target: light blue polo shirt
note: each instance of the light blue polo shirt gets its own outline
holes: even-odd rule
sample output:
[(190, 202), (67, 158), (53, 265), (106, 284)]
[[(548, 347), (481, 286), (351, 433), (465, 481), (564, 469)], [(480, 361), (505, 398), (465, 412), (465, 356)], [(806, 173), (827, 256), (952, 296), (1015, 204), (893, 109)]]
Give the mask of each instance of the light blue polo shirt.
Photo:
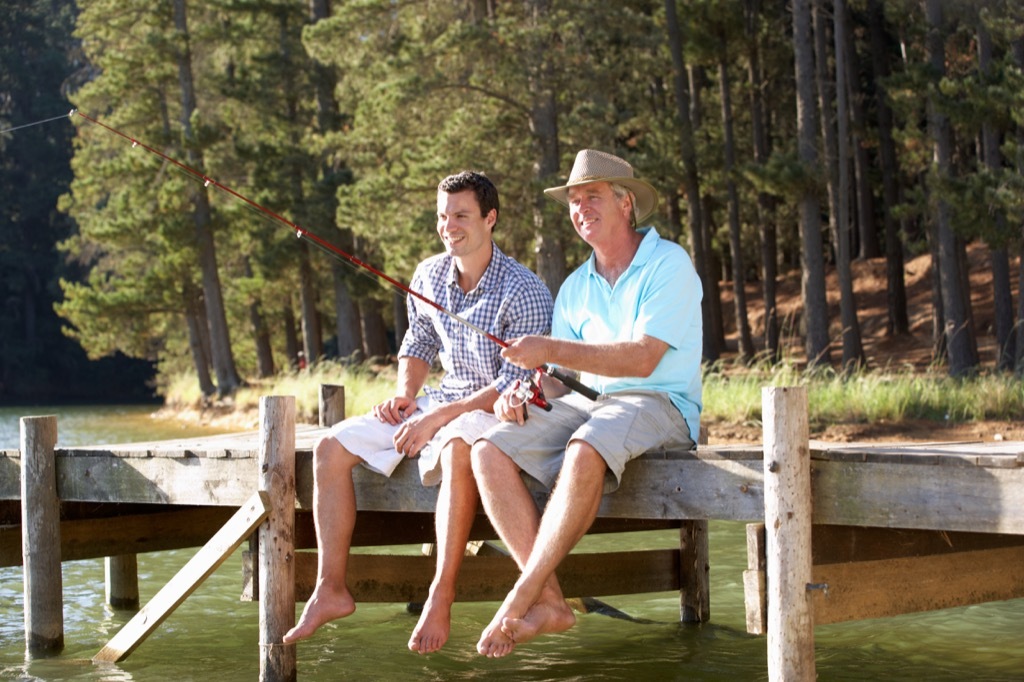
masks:
[(596, 270), (594, 254), (565, 280), (555, 300), (552, 330), (552, 337), (594, 343), (607, 343), (636, 340), (646, 335), (664, 341), (669, 347), (650, 377), (606, 377), (585, 373), (580, 378), (583, 383), (602, 393), (639, 389), (662, 391), (668, 394), (685, 419), (694, 442), (699, 434), (699, 419), (702, 406), (701, 362), (703, 338), (701, 305), (702, 285), (688, 253), (678, 244), (661, 238), (653, 227), (639, 228), (643, 238), (630, 266), (619, 278), (613, 288)]

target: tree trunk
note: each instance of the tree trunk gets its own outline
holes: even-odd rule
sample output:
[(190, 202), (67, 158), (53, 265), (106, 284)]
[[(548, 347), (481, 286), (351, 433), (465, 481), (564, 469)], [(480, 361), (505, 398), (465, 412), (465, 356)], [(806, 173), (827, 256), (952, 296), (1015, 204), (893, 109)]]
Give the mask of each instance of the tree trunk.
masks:
[[(196, 231), (196, 241), (201, 271), (207, 322), (209, 329), (211, 345), (211, 358), (217, 379), (218, 391), (221, 395), (230, 395), (242, 384), (234, 362), (218, 270), (211, 220), (211, 211), (206, 187), (201, 187), (195, 191), (195, 205), (193, 217)], [(205, 164), (197, 145), (191, 125), (191, 119), (197, 108), (191, 65), (190, 38), (186, 10), (186, 0), (174, 0), (174, 18), (181, 45), (177, 58), (182, 100), (181, 122), (186, 149), (186, 157), (191, 167), (202, 172)]]
[(210, 363), (205, 334), (205, 317), (199, 292), (190, 281), (186, 280), (183, 293), (186, 323), (189, 335), (189, 347), (201, 392), (204, 397), (212, 396), (217, 390), (210, 373)]
[[(704, 301), (707, 307), (707, 321), (710, 325), (705, 324), (704, 333), (705, 343), (716, 349), (719, 354), (725, 347), (724, 315), (721, 302), (719, 261), (717, 255), (711, 247), (711, 237), (716, 231), (713, 221), (713, 213), (711, 209), (712, 197), (699, 193), (699, 182), (697, 190), (699, 199), (701, 241), (704, 246), (705, 270), (708, 277), (704, 294)], [(689, 113), (694, 135), (700, 131), (703, 120), (702, 96), (705, 80), (703, 67), (686, 64), (687, 81), (689, 88), (690, 104)], [(696, 172), (696, 151), (694, 151), (694, 172)]]
[[(975, 371), (978, 363), (969, 315), (969, 299), (962, 287), (962, 275), (960, 271), (956, 236), (951, 225), (951, 210), (946, 199), (937, 192), (932, 201), (939, 253), (939, 276), (943, 308), (946, 318), (944, 330), (950, 374), (955, 377), (963, 376)], [(929, 98), (928, 125), (933, 144), (933, 156), (936, 173), (940, 179), (951, 177), (953, 142), (949, 121), (935, 100), (934, 94)], [(943, 14), (940, 0), (924, 0), (928, 27), (927, 49), (936, 89), (945, 72), (945, 56)]]
[(340, 358), (359, 362), (362, 358), (362, 339), (359, 310), (350, 293), (347, 283), (344, 278), (344, 266), (336, 261), (332, 267), (335, 300), (337, 353)]
[(321, 328), (317, 306), (317, 289), (314, 279), (308, 244), (304, 241), (299, 241), (299, 261), (303, 349), (308, 362), (311, 366), (323, 357), (323, 349)]
[(836, 195), (837, 248), (836, 252), (842, 326), (843, 370), (849, 372), (864, 365), (866, 361), (863, 348), (851, 273), (851, 249), (849, 209), (849, 143), (846, 68), (845, 58), (846, 32), (846, 13), (845, 0), (834, 0), (834, 44), (836, 64), (836, 86), (838, 191)]
[[(1020, 228), (1021, 236), (1018, 254), (1018, 298), (1015, 331), (1015, 374), (1024, 377), (1024, 221)], [(1013, 41), (1013, 50), (1014, 62), (1018, 68), (1024, 69), (1024, 37), (1019, 37)], [(1018, 123), (1016, 133), (1017, 148), (1024, 150), (1024, 124)], [(1018, 153), (1017, 158), (1017, 172), (1024, 175), (1024, 153)]]
[(360, 307), (362, 332), (364, 347), (364, 354), (369, 359), (376, 358), (380, 359), (388, 356), (390, 352), (390, 346), (388, 342), (386, 327), (381, 312), (382, 305), (379, 300), (368, 297), (362, 301)]
[[(558, 175), (559, 163), (557, 106), (550, 76), (551, 62), (542, 50), (533, 55), (528, 82), (531, 102), (529, 122), (533, 145), (534, 177), (544, 186), (551, 186), (550, 180)], [(557, 230), (546, 224), (544, 215), (547, 199), (538, 192), (533, 208), (533, 214), (537, 260), (537, 273), (555, 296), (566, 276), (565, 252)], [(531, 20), (535, 26), (547, 20), (550, 9), (550, 0), (527, 0), (527, 5), (532, 12)]]
[(299, 339), (296, 322), (293, 311), (291, 297), (287, 297), (283, 311), (286, 353), (289, 365), (293, 371), (298, 369), (300, 364), (300, 348)]
[[(1014, 336), (1014, 315), (1008, 252), (1003, 244), (1008, 230), (1006, 213), (997, 209), (992, 216), (997, 241), (990, 243), (990, 260), (993, 278), (994, 325), (997, 344), (996, 368), (1003, 371), (1013, 369), (1015, 359)], [(1003, 160), (1000, 148), (1000, 132), (992, 120), (986, 119), (982, 125), (982, 142), (984, 162), (993, 177), (1003, 174)], [(978, 33), (978, 44), (979, 66), (982, 78), (990, 77), (992, 69), (992, 38), (983, 22), (979, 20)]]
[[(814, 190), (809, 187), (802, 190), (798, 198), (802, 267), (801, 288), (805, 315), (807, 364), (812, 368), (831, 365), (829, 342), (828, 315), (819, 200)], [(798, 153), (800, 161), (809, 177), (815, 177), (818, 169), (815, 123), (816, 114), (814, 96), (814, 55), (812, 41), (810, 0), (793, 0), (793, 21), (795, 76), (797, 95)]]
[(708, 268), (708, 262), (697, 161), (687, 71), (683, 56), (683, 40), (676, 12), (676, 0), (665, 0), (666, 18), (670, 49), (673, 61), (673, 73), (674, 95), (677, 111), (676, 121), (680, 142), (680, 154), (683, 167), (683, 184), (686, 195), (690, 234), (691, 253), (704, 293), (702, 304), (703, 336), (703, 358), (712, 362), (720, 358), (721, 350), (717, 338), (712, 313), (714, 309), (710, 299), (712, 288)]
[(889, 76), (889, 55), (885, 29), (883, 8), (880, 0), (869, 0), (869, 29), (877, 113), (879, 153), (883, 187), (883, 213), (887, 278), (887, 305), (888, 313), (887, 332), (890, 336), (908, 334), (910, 330), (907, 306), (901, 226), (893, 215), (894, 208), (900, 203), (899, 172), (897, 155), (892, 133), (893, 127), (893, 115), (883, 81)]
[[(776, 233), (774, 199), (765, 192), (757, 192), (757, 221), (761, 244), (762, 297), (764, 309), (764, 346), (766, 358), (773, 364), (781, 359), (780, 337), (777, 304), (777, 238)], [(760, 0), (745, 0), (746, 33), (748, 48), (748, 75), (750, 86), (751, 129), (753, 138), (754, 162), (760, 166), (766, 165), (769, 155), (769, 138), (766, 123), (764, 96), (762, 87), (764, 82), (757, 28), (760, 12)]]
[[(850, 28), (852, 20), (848, 4), (843, 0), (844, 10), (842, 19), (846, 28), (843, 46), (843, 59), (846, 66), (845, 72), (847, 88), (846, 93), (849, 99), (849, 111), (852, 127), (852, 142), (854, 169), (854, 183), (857, 209), (856, 214), (858, 240), (858, 253), (860, 258), (868, 259), (879, 257), (881, 253), (875, 219), (874, 199), (870, 177), (871, 162), (865, 143), (868, 126), (863, 104), (863, 92), (859, 83), (857, 54), (853, 38), (853, 32)], [(838, 2), (834, 11), (838, 12)]]
[(754, 358), (755, 352), (747, 313), (745, 289), (745, 269), (742, 251), (738, 193), (734, 177), (735, 155), (732, 122), (731, 100), (727, 61), (725, 50), (720, 49), (719, 72), (722, 120), (724, 139), (725, 173), (729, 206), (728, 213), (735, 317), (738, 341), (738, 352), (740, 361), (749, 361)]
[[(337, 353), (340, 358), (356, 359), (362, 345), (358, 311), (348, 287), (348, 283), (342, 275), (343, 267), (335, 261), (332, 266)], [(318, 61), (310, 59), (317, 104), (317, 131), (322, 135), (335, 131), (339, 128), (339, 108), (334, 93), (338, 78), (334, 70)], [(329, 0), (310, 0), (310, 19), (313, 24), (330, 17)], [(336, 228), (335, 215), (337, 182), (330, 182), (325, 189), (331, 193), (327, 220)], [(346, 252), (353, 253), (351, 230), (339, 229), (341, 243)], [(321, 165), (321, 173), (326, 178), (336, 173), (326, 160)]]
[[(274, 376), (275, 370), (269, 329), (261, 309), (261, 303), (259, 299), (254, 297), (249, 306), (249, 313), (256, 350), (258, 378), (268, 378)], [(249, 259), (247, 256), (244, 260), (244, 271), (247, 278), (253, 278), (253, 273)]]

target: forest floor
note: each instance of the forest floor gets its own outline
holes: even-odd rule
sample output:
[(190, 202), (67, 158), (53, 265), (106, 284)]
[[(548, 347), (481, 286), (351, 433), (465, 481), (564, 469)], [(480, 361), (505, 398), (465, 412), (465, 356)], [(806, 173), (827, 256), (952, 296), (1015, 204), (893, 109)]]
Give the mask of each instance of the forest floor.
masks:
[[(930, 255), (924, 254), (908, 260), (904, 266), (910, 334), (894, 336), (887, 333), (887, 307), (886, 264), (884, 258), (858, 260), (852, 264), (855, 296), (862, 341), (869, 369), (892, 368), (912, 368), (917, 372), (945, 372), (944, 367), (935, 363), (932, 339), (932, 298), (930, 275)], [(1024, 441), (1024, 421), (996, 421), (948, 423), (931, 420), (903, 420), (899, 422), (837, 423), (812, 428), (811, 438), (831, 442), (898, 442)], [(972, 305), (982, 372), (994, 369), (997, 349), (994, 335), (992, 275), (987, 247), (977, 242), (968, 247)], [(705, 414), (703, 418), (709, 429), (710, 444), (760, 443), (762, 438), (761, 424), (733, 424), (714, 421), (714, 416)], [(783, 327), (792, 327), (794, 318), (801, 308), (799, 273), (792, 273), (780, 282), (777, 300)], [(830, 331), (832, 360), (837, 367), (842, 357), (839, 324), (839, 287), (834, 267), (827, 270), (827, 297), (833, 326)], [(754, 338), (763, 334), (764, 309), (760, 282), (746, 288), (747, 306)], [(801, 363), (804, 356), (801, 338), (784, 332), (784, 356)], [(723, 309), (729, 316), (733, 306), (730, 282), (723, 282)], [(1019, 263), (1014, 258), (1011, 262), (1012, 290), (1018, 292)], [(735, 333), (726, 336), (729, 347), (735, 349), (736, 337)]]

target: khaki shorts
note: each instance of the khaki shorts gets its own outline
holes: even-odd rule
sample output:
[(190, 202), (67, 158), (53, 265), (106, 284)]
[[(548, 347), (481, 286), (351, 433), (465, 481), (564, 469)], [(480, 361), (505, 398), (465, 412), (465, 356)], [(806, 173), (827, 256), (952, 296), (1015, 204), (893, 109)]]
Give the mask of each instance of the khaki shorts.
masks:
[(696, 446), (684, 418), (665, 393), (653, 391), (626, 391), (600, 396), (597, 402), (575, 393), (551, 400), (552, 410), (547, 412), (530, 405), (526, 423), (521, 426), (514, 422), (503, 422), (484, 433), (480, 439), (489, 441), (505, 453), (525, 472), (550, 489), (554, 484), (561, 469), (566, 445), (573, 440), (581, 440), (589, 444), (601, 455), (608, 467), (604, 492), (611, 492), (619, 486), (626, 463), (647, 451), (657, 449), (690, 450)]

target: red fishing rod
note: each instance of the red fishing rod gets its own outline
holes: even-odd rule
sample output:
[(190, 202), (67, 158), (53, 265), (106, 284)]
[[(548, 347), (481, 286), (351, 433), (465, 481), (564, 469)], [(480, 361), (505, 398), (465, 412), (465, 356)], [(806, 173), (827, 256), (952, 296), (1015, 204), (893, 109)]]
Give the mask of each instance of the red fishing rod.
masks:
[[(205, 187), (214, 187), (238, 199), (272, 219), (291, 228), (299, 239), (303, 238), (329, 254), (342, 259), (377, 276), (401, 291), (413, 296), (454, 320), (495, 343), (502, 348), (508, 348), (508, 343), (465, 319), (448, 310), (435, 301), (412, 289), (389, 275), (275, 212), (195, 169), (74, 108), (67, 116), (76, 115), (132, 143), (133, 148), (139, 147), (161, 158), (203, 182)], [(569, 388), (594, 401), (600, 396), (597, 392), (559, 369), (543, 364), (537, 371), (557, 379)], [(546, 410), (552, 409), (538, 385), (520, 385), (517, 391), (518, 397), (525, 402), (536, 405)]]

